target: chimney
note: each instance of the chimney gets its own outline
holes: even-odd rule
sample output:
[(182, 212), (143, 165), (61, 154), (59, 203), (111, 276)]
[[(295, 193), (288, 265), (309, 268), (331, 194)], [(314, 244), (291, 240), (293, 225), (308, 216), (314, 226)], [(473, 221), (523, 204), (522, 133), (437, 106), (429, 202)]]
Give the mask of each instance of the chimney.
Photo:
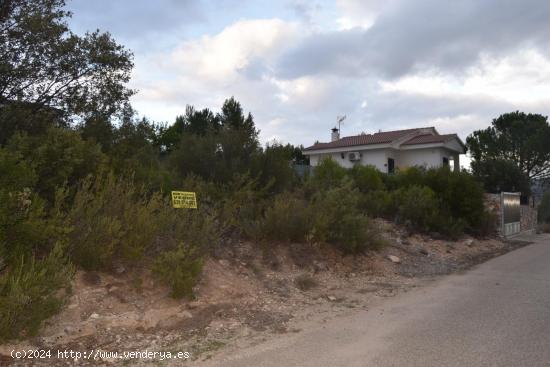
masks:
[(339, 130), (335, 127), (330, 131), (332, 131), (331, 136), (331, 142), (332, 142), (336, 141), (340, 139), (340, 135)]

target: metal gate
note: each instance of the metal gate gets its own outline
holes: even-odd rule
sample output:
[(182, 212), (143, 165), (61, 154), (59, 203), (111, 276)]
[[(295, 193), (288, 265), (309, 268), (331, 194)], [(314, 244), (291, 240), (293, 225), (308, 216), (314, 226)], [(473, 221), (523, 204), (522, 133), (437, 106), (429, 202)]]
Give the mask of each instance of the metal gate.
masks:
[(502, 227), (504, 236), (509, 236), (520, 232), (520, 222), (521, 218), (520, 205), (520, 193), (515, 193), (501, 192), (502, 214)]

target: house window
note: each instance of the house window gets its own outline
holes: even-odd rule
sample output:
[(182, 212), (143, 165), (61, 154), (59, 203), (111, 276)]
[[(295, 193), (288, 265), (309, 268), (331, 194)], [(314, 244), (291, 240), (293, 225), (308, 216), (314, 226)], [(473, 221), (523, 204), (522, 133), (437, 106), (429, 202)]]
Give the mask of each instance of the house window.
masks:
[(445, 166), (449, 166), (449, 159), (447, 157), (443, 157), (443, 165)]
[(393, 174), (395, 170), (395, 163), (393, 158), (388, 158), (388, 164), (387, 162), (388, 170), (388, 174)]

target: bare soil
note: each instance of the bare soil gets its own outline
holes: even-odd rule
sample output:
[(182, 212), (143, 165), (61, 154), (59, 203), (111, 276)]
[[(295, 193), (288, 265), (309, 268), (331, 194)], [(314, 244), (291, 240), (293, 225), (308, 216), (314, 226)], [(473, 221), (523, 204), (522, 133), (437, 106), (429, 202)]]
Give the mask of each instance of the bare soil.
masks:
[[(375, 302), (421, 285), (437, 276), (463, 270), (490, 258), (527, 244), (520, 241), (504, 241), (495, 238), (477, 239), (466, 236), (458, 241), (437, 240), (425, 235), (411, 235), (394, 224), (379, 220), (377, 223), (389, 243), (382, 250), (354, 256), (344, 254), (333, 247), (320, 244), (277, 244), (261, 245), (243, 242), (214, 251), (217, 256), (207, 259), (202, 277), (195, 290), (196, 300), (177, 300), (170, 298), (168, 289), (156, 281), (147, 270), (127, 272), (118, 275), (92, 272), (78, 272), (74, 281), (72, 294), (64, 310), (58, 315), (47, 321), (37, 338), (0, 346), (0, 360), (3, 365), (25, 366), (30, 365), (50, 366), (77, 365), (181, 365), (182, 361), (134, 360), (81, 360), (77, 362), (65, 359), (35, 360), (14, 360), (9, 357), (11, 350), (36, 349), (87, 351), (100, 349), (106, 351), (188, 351), (192, 355), (187, 364), (198, 364), (216, 354), (249, 345), (260, 343), (275, 334), (298, 332), (312, 322), (318, 323), (358, 308), (367, 308)], [(399, 257), (399, 264), (390, 260), (390, 255)]]

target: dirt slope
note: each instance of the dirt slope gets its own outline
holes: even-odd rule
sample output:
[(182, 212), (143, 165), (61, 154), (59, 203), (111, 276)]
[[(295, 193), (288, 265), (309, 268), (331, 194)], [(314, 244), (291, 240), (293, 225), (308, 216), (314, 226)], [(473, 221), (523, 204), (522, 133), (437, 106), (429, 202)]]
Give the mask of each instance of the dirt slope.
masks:
[[(417, 286), (425, 279), (460, 270), (524, 244), (520, 242), (503, 242), (497, 239), (477, 240), (469, 237), (453, 242), (417, 235), (408, 236), (404, 230), (384, 221), (377, 222), (388, 240), (388, 245), (380, 251), (358, 256), (346, 256), (332, 247), (315, 244), (272, 244), (263, 247), (245, 242), (216, 251), (216, 256), (207, 260), (202, 277), (196, 289), (197, 300), (175, 300), (169, 297), (169, 290), (160, 284), (146, 271), (124, 272), (118, 275), (80, 272), (75, 277), (73, 292), (68, 304), (61, 313), (48, 321), (38, 337), (23, 342), (0, 346), (1, 361), (15, 365), (52, 365), (52, 360), (16, 361), (8, 357), (12, 349), (31, 348), (47, 348), (53, 350), (79, 350), (132, 351), (139, 350), (188, 351), (196, 364), (216, 353), (245, 344), (258, 343), (275, 333), (300, 332), (301, 321), (314, 319), (320, 322), (358, 307), (368, 307), (374, 301)], [(78, 365), (117, 365), (129, 362), (107, 359), (79, 361)], [(75, 365), (74, 360), (57, 360), (54, 365)], [(155, 364), (159, 361), (131, 360), (132, 364)]]

